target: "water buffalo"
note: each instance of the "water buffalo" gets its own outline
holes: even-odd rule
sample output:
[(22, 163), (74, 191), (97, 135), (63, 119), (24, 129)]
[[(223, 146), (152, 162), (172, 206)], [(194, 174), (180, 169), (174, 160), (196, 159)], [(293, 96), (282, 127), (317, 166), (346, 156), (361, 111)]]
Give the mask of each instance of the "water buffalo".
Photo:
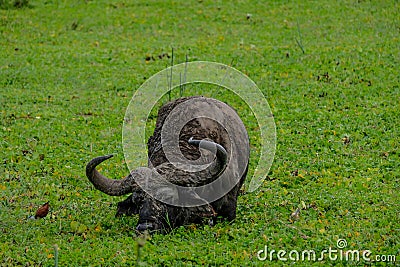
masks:
[[(219, 218), (231, 221), (236, 217), (236, 208), (238, 194), (247, 174), (249, 155), (249, 143), (247, 131), (237, 113), (228, 105), (215, 99), (198, 96), (181, 98), (166, 104), (159, 109), (155, 129), (147, 144), (148, 152), (148, 167), (139, 167), (123, 179), (110, 179), (105, 177), (96, 170), (96, 166), (112, 156), (103, 156), (95, 158), (86, 165), (86, 175), (95, 188), (109, 195), (117, 196), (131, 194), (126, 200), (119, 202), (116, 216), (139, 214), (137, 231), (152, 230), (167, 231), (179, 226), (194, 223), (213, 223)], [(192, 166), (183, 162), (171, 162), (171, 151), (181, 153), (185, 159), (196, 164)], [(197, 168), (206, 164), (206, 168)], [(176, 126), (183, 123), (182, 127)]]

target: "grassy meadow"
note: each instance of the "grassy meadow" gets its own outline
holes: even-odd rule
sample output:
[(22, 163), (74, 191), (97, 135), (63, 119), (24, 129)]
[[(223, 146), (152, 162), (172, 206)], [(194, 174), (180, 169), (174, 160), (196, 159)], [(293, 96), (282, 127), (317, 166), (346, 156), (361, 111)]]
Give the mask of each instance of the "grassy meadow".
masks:
[[(2, 0), (0, 7), (0, 266), (279, 266), (284, 264), (313, 265), (376, 266), (395, 265), (400, 263), (400, 22), (400, 2), (395, 0), (284, 1), (189, 1), (19, 0)], [(171, 64), (172, 47), (174, 51), (174, 64), (198, 60), (219, 62), (232, 66), (245, 74), (257, 84), (267, 99), (275, 118), (277, 137), (276, 155), (269, 173), (260, 189), (252, 193), (245, 192), (239, 197), (237, 219), (230, 223), (220, 223), (213, 227), (194, 225), (179, 228), (166, 235), (136, 235), (137, 217), (114, 218), (116, 203), (125, 198), (108, 196), (96, 190), (85, 176), (85, 165), (92, 157), (113, 153), (115, 157), (101, 165), (101, 172), (110, 177), (121, 178), (128, 174), (122, 150), (122, 127), (126, 108), (135, 91), (144, 81)], [(225, 101), (238, 110), (249, 132), (251, 145), (250, 175), (256, 167), (260, 136), (257, 123), (249, 110), (233, 93), (215, 86), (193, 85), (184, 90), (184, 95), (201, 94)], [(315, 251), (318, 255), (329, 248), (338, 250), (335, 258), (295, 260), (289, 251)], [(28, 219), (48, 200), (51, 208), (47, 217), (37, 220)], [(350, 251), (359, 251), (360, 261), (346, 259)], [(268, 258), (259, 260), (260, 252), (268, 247)], [(287, 261), (278, 259), (278, 250), (284, 250)], [(155, 116), (148, 120), (148, 132), (154, 125)], [(371, 251), (367, 262), (360, 256), (366, 251)], [(339, 250), (337, 240), (346, 241), (346, 246)], [(167, 98), (177, 98), (181, 94), (175, 90)]]

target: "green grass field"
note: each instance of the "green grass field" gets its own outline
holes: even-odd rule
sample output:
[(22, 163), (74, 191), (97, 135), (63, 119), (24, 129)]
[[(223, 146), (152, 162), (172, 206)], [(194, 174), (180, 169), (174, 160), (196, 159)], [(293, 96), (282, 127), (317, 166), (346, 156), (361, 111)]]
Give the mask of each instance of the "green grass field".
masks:
[[(384, 259), (393, 266), (400, 263), (400, 121), (400, 44), (400, 2), (395, 0), (289, 1), (168, 1), (77, 1), (52, 0), (42, 1), (0, 1), (0, 226), (0, 266), (56, 266), (89, 266), (258, 266), (291, 264), (308, 265), (385, 265)], [(94, 189), (85, 176), (84, 169), (87, 162), (95, 156), (113, 153), (115, 157), (102, 165), (102, 173), (119, 179), (128, 174), (122, 150), (122, 127), (125, 111), (134, 92), (145, 80), (171, 64), (170, 54), (173, 46), (175, 63), (199, 60), (214, 61), (233, 66), (250, 77), (264, 93), (274, 114), (277, 132), (277, 149), (274, 163), (262, 187), (257, 192), (244, 194), (239, 197), (237, 219), (231, 223), (221, 223), (213, 227), (193, 225), (179, 228), (167, 235), (136, 236), (137, 217), (114, 218), (117, 203), (123, 197), (110, 197)], [(249, 131), (252, 150), (250, 169), (251, 174), (257, 163), (259, 137), (258, 126), (254, 119), (229, 91), (213, 87), (193, 87), (184, 94), (199, 93), (222, 100), (238, 109)], [(325, 255), (323, 259), (295, 261), (289, 251), (313, 250), (318, 254), (330, 248), (338, 250), (336, 260)], [(266, 247), (271, 251), (285, 250), (287, 262), (279, 260), (276, 251), (272, 260), (259, 261), (257, 253)], [(52, 210), (46, 218), (38, 220), (27, 219), (47, 200)], [(345, 261), (349, 250), (360, 252), (360, 261)], [(338, 239), (345, 239), (348, 245), (340, 251), (337, 246)], [(369, 250), (371, 262), (363, 260), (361, 254)], [(149, 121), (149, 132), (154, 121)]]

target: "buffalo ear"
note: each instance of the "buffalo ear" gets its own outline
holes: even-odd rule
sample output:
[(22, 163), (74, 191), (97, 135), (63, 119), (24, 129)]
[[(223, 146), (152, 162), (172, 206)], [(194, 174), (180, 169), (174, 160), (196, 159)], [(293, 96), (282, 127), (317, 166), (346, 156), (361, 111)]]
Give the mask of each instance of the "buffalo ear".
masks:
[(117, 210), (116, 217), (120, 217), (124, 215), (129, 216), (136, 214), (139, 214), (140, 208), (142, 207), (145, 196), (145, 192), (135, 192), (129, 196), (128, 197), (128, 198), (123, 201), (119, 202), (117, 205)]

